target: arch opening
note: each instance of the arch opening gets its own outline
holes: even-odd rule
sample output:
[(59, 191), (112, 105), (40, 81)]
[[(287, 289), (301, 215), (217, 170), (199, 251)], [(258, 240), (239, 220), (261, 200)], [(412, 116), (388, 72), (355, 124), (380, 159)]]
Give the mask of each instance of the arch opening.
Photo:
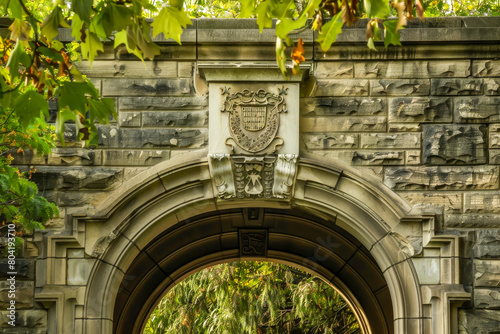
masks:
[(141, 250), (124, 274), (117, 292), (113, 316), (113, 332), (118, 333), (140, 333), (151, 312), (166, 291), (193, 273), (214, 264), (237, 260), (260, 260), (278, 262), (298, 267), (320, 277), (333, 286), (348, 300), (359, 321), (364, 333), (393, 333), (393, 310), (390, 293), (382, 272), (368, 249), (349, 233), (332, 222), (317, 218), (299, 210), (289, 210), (253, 208), (214, 211), (190, 218), (182, 223), (175, 224), (158, 235)]

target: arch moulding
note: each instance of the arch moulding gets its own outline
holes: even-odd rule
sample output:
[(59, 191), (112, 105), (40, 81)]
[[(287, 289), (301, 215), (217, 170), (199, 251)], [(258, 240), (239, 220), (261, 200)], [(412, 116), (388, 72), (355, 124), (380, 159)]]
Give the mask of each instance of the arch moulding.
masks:
[[(245, 208), (257, 208), (267, 212), (270, 217), (281, 217), (292, 226), (309, 229), (319, 222), (324, 230), (340, 236), (338, 240), (351, 238), (358, 243), (383, 277), (389, 294), (392, 322), (387, 325), (387, 333), (429, 333), (448, 333), (457, 329), (453, 319), (456, 306), (469, 298), (459, 283), (458, 266), (458, 237), (438, 235), (439, 217), (435, 212), (425, 212), (421, 207), (412, 207), (377, 180), (362, 175), (354, 169), (334, 161), (304, 155), (297, 161), (294, 185), (290, 196), (285, 199), (222, 199), (217, 194), (218, 185), (212, 176), (207, 151), (201, 150), (159, 164), (127, 181), (93, 212), (72, 217), (73, 230), (71, 235), (55, 235), (47, 237), (45, 242), (46, 268), (44, 276), (38, 278), (43, 286), (35, 298), (49, 309), (49, 316), (57, 319), (57, 332), (92, 333), (121, 333), (117, 310), (136, 308), (138, 317), (145, 318), (166, 289), (196, 270), (213, 264), (243, 257), (239, 249), (209, 250), (168, 273), (153, 295), (145, 296), (144, 305), (127, 306), (123, 296), (140, 294), (140, 285), (135, 281), (138, 276), (130, 272), (139, 258), (144, 256), (158, 237), (174, 230), (216, 217), (219, 223), (226, 213), (245, 212)], [(253, 256), (298, 265), (328, 280), (343, 293), (363, 318), (363, 301), (319, 261), (287, 252), (274, 252), (270, 249), (265, 255)], [(66, 258), (70, 249), (83, 249), (88, 280), (78, 286), (69, 285)], [(436, 264), (436, 258), (426, 259), (424, 250), (429, 247), (438, 251), (440, 256), (437, 260), (438, 270), (431, 272), (425, 270), (429, 263)], [(317, 253), (319, 248), (335, 257), (335, 253), (317, 238), (311, 242), (309, 250)], [(238, 249), (238, 233), (227, 233), (228, 243), (235, 242)], [(283, 232), (285, 238), (294, 248), (293, 233)], [(142, 324), (139, 318), (135, 328), (129, 328), (131, 333), (138, 333)], [(221, 244), (225, 234), (220, 231), (216, 233), (217, 244)], [(366, 333), (374, 333), (368, 320), (363, 325)], [(156, 275), (153, 270), (141, 276), (143, 283), (148, 281), (148, 275)], [(256, 227), (266, 230), (264, 225), (255, 226), (243, 222), (243, 228)], [(209, 227), (208, 223), (190, 231), (195, 233)], [(192, 244), (182, 246), (192, 249), (206, 249)], [(270, 235), (280, 235), (271, 228), (267, 229)], [(160, 267), (160, 262), (153, 261), (152, 267)], [(237, 221), (248, 218), (244, 213)]]

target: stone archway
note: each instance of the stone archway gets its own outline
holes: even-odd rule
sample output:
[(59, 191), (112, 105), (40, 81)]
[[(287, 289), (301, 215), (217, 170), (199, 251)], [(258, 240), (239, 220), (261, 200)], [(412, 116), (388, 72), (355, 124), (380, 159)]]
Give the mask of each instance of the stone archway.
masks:
[[(287, 200), (220, 200), (214, 195), (216, 186), (210, 174), (206, 150), (163, 163), (132, 179), (101, 206), (101, 212), (76, 224), (85, 224), (85, 244), (87, 253), (97, 257), (89, 278), (82, 315), (83, 333), (123, 333), (127, 331), (137, 333), (155, 302), (159, 300), (163, 291), (190, 272), (213, 263), (245, 256), (238, 245), (245, 230), (258, 230), (266, 234), (269, 245), (265, 254), (256, 254), (256, 258), (271, 258), (308, 267), (331, 282), (345, 294), (366, 318), (365, 325), (374, 333), (422, 333), (424, 320), (419, 280), (411, 260), (415, 250), (419, 248), (432, 232), (429, 228), (431, 218), (415, 213), (408, 205), (382, 185), (357, 173), (349, 168), (332, 161), (324, 161), (303, 157), (298, 161), (294, 192)], [(333, 243), (349, 244), (350, 251), (344, 254), (333, 251), (318, 239), (318, 235), (335, 236)], [(262, 218), (251, 222), (245, 208), (258, 208)], [(172, 237), (183, 230), (196, 239)], [(325, 252), (316, 263), (311, 258), (315, 252)], [(133, 329), (129, 318), (138, 318)], [(168, 247), (173, 239), (182, 243)]]

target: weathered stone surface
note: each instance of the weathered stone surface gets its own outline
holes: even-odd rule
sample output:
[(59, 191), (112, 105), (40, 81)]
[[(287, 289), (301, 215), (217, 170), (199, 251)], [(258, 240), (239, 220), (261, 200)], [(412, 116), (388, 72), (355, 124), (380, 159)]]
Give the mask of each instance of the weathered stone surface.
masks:
[(384, 183), (394, 190), (462, 190), (485, 189), (498, 189), (499, 185), (499, 168), (490, 166), (480, 166), (474, 167), (464, 166), (462, 167), (386, 167), (385, 174)]
[(491, 126), (490, 125), (489, 131), (490, 129), (490, 147), (493, 148), (500, 148), (500, 133), (495, 131), (495, 133), (493, 130)]
[(406, 153), (405, 164), (410, 165), (420, 165), (421, 163), (421, 151), (419, 150), (406, 150), (405, 153)]
[(160, 110), (193, 109), (204, 109), (208, 107), (208, 101), (207, 97), (136, 97), (120, 97), (119, 102), (120, 110)]
[(338, 98), (326, 98), (317, 98), (313, 99), (309, 98), (305, 98), (301, 99), (301, 113), (306, 116), (339, 115), (379, 115), (385, 113), (387, 110), (386, 98)]
[(177, 62), (173, 61), (148, 61), (144, 62), (140, 61), (114, 61), (97, 60), (92, 63), (92, 67), (89, 62), (85, 61), (78, 63), (77, 66), (81, 73), (90, 77), (99, 78), (111, 77), (112, 78), (150, 78), (177, 77), (177, 70), (178, 72)]
[(323, 149), (350, 148), (357, 148), (359, 144), (358, 134), (346, 134), (324, 133), (319, 134), (308, 134), (300, 136), (302, 142), (308, 150)]
[(388, 134), (386, 133), (375, 133), (371, 134), (360, 134), (360, 147), (365, 149), (370, 148), (376, 149), (383, 148), (421, 148), (421, 135), (414, 133)]
[(446, 214), (445, 217), (445, 224), (444, 224), (446, 228), (493, 228), (498, 226), (498, 222), (500, 218), (499, 214)]
[(100, 165), (102, 162), (102, 155), (101, 150), (86, 149), (69, 147), (58, 147), (52, 151), (52, 152), (48, 157), (48, 164), (55, 165)]
[(390, 121), (389, 126), (389, 132), (421, 132), (421, 128), (420, 124), (412, 123), (391, 123)]
[(487, 130), (485, 126), (481, 125), (423, 125), (423, 162), (426, 164), (482, 164), (487, 162)]
[(172, 111), (164, 112), (158, 111), (148, 112), (146, 111), (142, 113), (142, 122), (144, 127), (201, 127), (208, 126), (208, 111)]
[(187, 78), (177, 78), (175, 79), (103, 79), (102, 83), (103, 87), (102, 94), (106, 96), (171, 96), (188, 95), (193, 93), (194, 89), (193, 90), (192, 80)]
[(181, 77), (191, 78), (193, 77), (193, 73), (194, 63), (192, 62), (184, 62), (180, 61), (179, 63), (178, 61), (178, 76)]
[(482, 93), (483, 79), (431, 79), (431, 94), (434, 95), (481, 95)]
[(487, 60), (473, 60), (472, 63), (472, 75), (474, 76), (485, 77), (500, 77), (500, 60), (497, 60), (489, 59)]
[(207, 129), (174, 129), (170, 128), (166, 129), (134, 129), (110, 127), (99, 127), (99, 145), (103, 145), (112, 148), (134, 148), (159, 147), (188, 148), (198, 148), (206, 145), (208, 141), (208, 133)]
[(500, 289), (491, 289), (475, 288), (474, 291), (474, 307), (481, 309), (496, 309), (500, 308)]
[(379, 117), (374, 116), (370, 117), (325, 117), (303, 118), (301, 121), (301, 130), (304, 132), (326, 132), (331, 131), (335, 132), (340, 131), (358, 131), (362, 132), (369, 131), (385, 131), (387, 126), (386, 117), (379, 116)]
[(316, 70), (316, 77), (319, 79), (343, 78), (353, 78), (353, 67), (354, 67), (352, 62), (318, 62)]
[(500, 192), (474, 192), (472, 193), (465, 193), (465, 200), (464, 207), (465, 213), (500, 213)]
[(500, 273), (500, 260), (474, 259), (474, 286), (479, 287), (479, 286), (486, 287), (500, 287), (500, 279), (499, 281)]
[(407, 200), (410, 204), (414, 205), (421, 204), (428, 204), (433, 205), (440, 206), (444, 208), (445, 212), (452, 213), (460, 213), (462, 210), (462, 197), (460, 194), (452, 193), (432, 193), (422, 192), (416, 193), (410, 192), (412, 193), (401, 193), (400, 195)]
[(410, 96), (429, 95), (429, 91), (430, 85), (429, 80), (421, 79), (383, 79), (379, 80), (370, 80), (370, 87), (371, 95), (376, 96), (384, 96), (388, 95), (397, 96)]
[(389, 99), (389, 121), (392, 122), (402, 123), (411, 122), (439, 122), (439, 123), (452, 121), (452, 115), (451, 98), (440, 98), (414, 97), (412, 98), (393, 98)]
[(76, 207), (89, 205), (91, 206), (95, 206), (103, 202), (108, 195), (108, 194), (104, 192), (87, 191), (83, 191), (61, 191), (57, 193), (57, 199), (55, 202), (58, 206), (69, 207)]
[[(26, 309), (34, 307), (34, 281), (22, 281), (15, 279), (15, 294), (16, 310)], [(9, 294), (11, 294), (11, 281), (8, 281), (9, 276), (7, 279), (2, 279), (0, 282), (0, 308), (4, 310), (10, 305), (10, 301)]]
[(429, 61), (422, 60), (416, 61), (399, 61), (378, 61), (356, 62), (354, 65), (355, 71), (355, 77), (366, 78), (420, 78), (443, 77), (466, 77), (470, 75), (470, 64), (469, 60), (453, 61), (454, 62), (437, 60)]
[(369, 88), (369, 81), (361, 79), (333, 79), (329, 80), (323, 79), (319, 79), (316, 83), (317, 85), (316, 90), (314, 95), (319, 97), (320, 96), (339, 96), (343, 97), (348, 96), (367, 96)]
[(9, 272), (16, 272), (16, 279), (34, 279), (34, 275), (35, 261), (26, 259), (16, 258), (15, 262), (15, 266), (14, 270), (9, 269), (8, 259), (2, 258), (0, 261), (0, 279), (4, 280), (6, 278), (10, 278)]
[(311, 151), (311, 153), (318, 156), (340, 161), (345, 163), (349, 165), (352, 163), (353, 155), (355, 151), (342, 149), (344, 150), (331, 150)]
[(485, 95), (500, 95), (500, 78), (490, 78), (488, 79), (484, 79)]
[(10, 153), (13, 158), (12, 164), (17, 165), (26, 165), (31, 164), (36, 165), (45, 164), (48, 157), (43, 155), (39, 155), (35, 152), (32, 150), (28, 149), (24, 149), (23, 152), (17, 153), (18, 148), (14, 148), (8, 151), (10, 152), (5, 152), (6, 156)]
[(497, 150), (491, 149), (489, 151), (489, 162), (490, 164), (499, 165), (500, 163), (500, 150), (496, 149)]
[(47, 311), (43, 310), (23, 310), (16, 312), (16, 317), (15, 326), (13, 327), (7, 324), (10, 320), (7, 316), (9, 313), (3, 310), (0, 313), (0, 328), (2, 329), (2, 333), (9, 334), (41, 334), (46, 333), (47, 319)]
[(170, 156), (170, 152), (162, 150), (105, 150), (103, 160), (104, 165), (111, 166), (151, 166), (165, 160), (168, 160)]
[(475, 244), (473, 248), (473, 253), (475, 258), (496, 258), (500, 257), (500, 230), (496, 229), (479, 229), (475, 232), (476, 234), (476, 240)]
[(473, 123), (479, 123), (500, 122), (500, 98), (494, 97), (464, 97), (462, 98), (454, 98), (454, 111), (455, 121), (464, 123), (468, 122)]
[(496, 310), (459, 310), (459, 334), (497, 334), (500, 327), (500, 313)]
[(140, 127), (141, 123), (142, 113), (137, 111), (131, 112), (123, 112), (123, 111), (118, 114), (118, 123), (120, 127)]
[(353, 153), (352, 164), (355, 165), (404, 165), (404, 151), (389, 151), (369, 152), (357, 151)]
[(37, 169), (37, 172), (32, 175), (32, 179), (38, 186), (40, 191), (56, 189), (70, 189), (74, 190), (81, 189), (107, 189), (122, 183), (123, 168), (99, 167), (68, 167), (62, 170), (60, 168), (53, 166), (42, 166)]

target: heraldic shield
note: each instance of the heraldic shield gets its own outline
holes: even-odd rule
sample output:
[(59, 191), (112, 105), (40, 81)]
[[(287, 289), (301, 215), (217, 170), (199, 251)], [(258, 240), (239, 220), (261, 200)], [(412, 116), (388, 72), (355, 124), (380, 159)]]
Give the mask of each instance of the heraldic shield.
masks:
[(279, 94), (273, 94), (261, 89), (257, 91), (244, 90), (233, 94), (229, 94), (229, 88), (221, 89), (222, 93), (225, 97), (221, 111), (224, 112), (229, 112), (229, 125), (231, 133), (237, 145), (248, 152), (257, 153), (267, 148), (276, 136), (279, 126), (279, 114), (283, 112), (287, 112), (284, 96), (286, 93), (286, 89), (282, 89)]

